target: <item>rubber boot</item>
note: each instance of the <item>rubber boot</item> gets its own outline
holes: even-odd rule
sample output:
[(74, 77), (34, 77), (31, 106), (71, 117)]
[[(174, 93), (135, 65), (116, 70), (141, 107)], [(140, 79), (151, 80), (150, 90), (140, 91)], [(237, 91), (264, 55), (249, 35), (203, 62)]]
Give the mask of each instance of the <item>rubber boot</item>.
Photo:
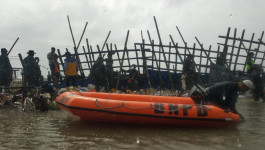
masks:
[(73, 91), (77, 91), (77, 87), (75, 86), (73, 86)]
[(66, 87), (67, 91), (70, 91), (70, 87)]

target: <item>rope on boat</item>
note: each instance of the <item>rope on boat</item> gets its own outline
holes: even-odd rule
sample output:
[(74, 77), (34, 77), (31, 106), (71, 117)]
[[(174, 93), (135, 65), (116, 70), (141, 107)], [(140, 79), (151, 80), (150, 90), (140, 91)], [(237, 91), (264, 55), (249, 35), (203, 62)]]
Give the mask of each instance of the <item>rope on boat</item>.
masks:
[(95, 102), (97, 106), (105, 109), (111, 109), (118, 108), (123, 106), (123, 102), (119, 105), (118, 106), (110, 107), (105, 107), (99, 104), (97, 99), (96, 98)]
[(136, 109), (134, 110), (139, 109), (143, 109), (152, 107), (152, 104), (149, 105), (151, 106), (141, 107), (135, 108), (126, 106), (124, 103), (125, 102), (122, 102), (123, 106), (124, 107), (130, 109)]
[[(96, 99), (95, 102), (98, 107), (106, 109), (113, 109), (122, 107), (130, 109), (135, 109), (133, 110), (141, 109), (152, 108), (156, 110), (161, 111), (161, 110), (157, 108), (152, 104), (149, 105), (151, 106), (141, 107), (134, 108), (132, 107), (126, 106), (124, 102), (121, 102), (121, 104), (116, 106), (111, 107), (107, 107), (103, 106), (98, 103), (98, 99)], [(179, 106), (178, 108), (169, 110), (162, 110), (165, 112), (172, 112), (177, 111), (183, 109), (183, 106)], [(206, 106), (203, 106), (209, 109), (210, 111), (211, 109), (211, 108)], [(198, 106), (196, 105), (188, 105), (188, 107), (193, 106)]]

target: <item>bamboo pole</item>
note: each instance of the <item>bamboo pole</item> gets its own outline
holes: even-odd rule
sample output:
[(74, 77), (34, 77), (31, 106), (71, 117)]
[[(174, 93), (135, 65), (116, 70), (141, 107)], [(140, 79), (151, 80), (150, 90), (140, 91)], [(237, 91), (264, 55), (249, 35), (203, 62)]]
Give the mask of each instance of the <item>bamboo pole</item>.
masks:
[(92, 54), (93, 63), (95, 63), (95, 58), (93, 53), (94, 53), (91, 45), (90, 44), (91, 56)]
[(81, 37), (78, 44), (78, 47), (76, 45), (75, 40), (73, 34), (73, 32), (71, 26), (70, 20), (68, 14), (67, 16), (69, 27), (71, 34), (74, 45), (74, 49), (77, 60), (77, 62), (81, 76), (82, 76), (83, 78), (84, 74), (81, 63), (80, 64), (80, 59), (78, 53), (78, 48), (83, 36), (84, 33), (86, 29), (88, 23), (87, 21)]
[(138, 70), (140, 70), (139, 63), (139, 56), (138, 55), (136, 43), (134, 45), (136, 56), (137, 62), (137, 66)]
[[(207, 58), (205, 69), (205, 75), (207, 73), (209, 60)], [(209, 56), (211, 52), (211, 44), (209, 47)]]
[[(260, 40), (259, 38), (260, 44), (261, 42), (264, 43), (262, 41), (264, 33), (264, 32), (263, 30)], [(261, 65), (262, 65), (264, 61), (264, 56), (261, 63)], [(259, 50), (260, 45), (259, 43), (258, 48)], [(265, 57), (265, 52), (264, 55)]]
[(155, 16), (154, 17), (154, 21), (155, 23), (158, 36), (160, 42), (159, 42), (161, 47), (162, 53), (163, 53), (166, 66), (168, 73), (169, 78), (171, 86), (173, 91), (175, 91), (175, 90), (171, 76), (170, 69), (169, 71), (169, 66), (166, 60), (166, 55), (165, 57), (164, 49), (162, 45), (163, 45), (162, 42), (159, 31), (157, 23)]
[[(249, 49), (247, 51), (247, 56), (250, 51), (253, 43), (254, 36), (255, 34), (253, 32), (249, 46)], [(245, 73), (246, 65), (244, 65), (243, 70), (243, 75)]]
[(234, 31), (234, 35), (232, 47), (231, 54), (230, 55), (229, 68), (230, 69), (232, 65), (232, 60), (234, 51), (234, 47), (236, 42), (235, 38), (236, 39), (237, 32), (237, 28), (235, 28)]
[(92, 64), (93, 65), (91, 56), (89, 44), (88, 39), (86, 39), (86, 43), (88, 51), (89, 59), (91, 68), (92, 68)]
[(128, 30), (127, 33), (126, 40), (124, 46), (124, 50), (121, 63), (120, 68), (118, 75), (118, 77), (116, 85), (116, 90), (117, 90), (119, 85), (121, 73), (123, 65), (124, 57), (125, 57), (125, 53), (127, 49), (127, 44), (130, 30)]
[[(181, 33), (178, 27), (176, 25), (176, 27), (181, 38), (185, 46), (185, 54), (184, 58), (186, 58), (186, 49), (190, 55), (191, 54), (192, 54), (187, 46), (187, 43), (184, 39), (184, 38)], [(198, 72), (199, 70), (199, 69), (194, 60), (191, 60), (194, 62), (195, 66), (195, 67), (197, 70)], [(194, 57), (194, 52), (193, 55)]]
[(11, 52), (13, 48), (16, 44), (19, 39), (19, 36), (11, 47), (7, 54), (8, 56), (10, 52)]
[(245, 30), (242, 31), (241, 39), (239, 45), (239, 46), (236, 57), (235, 62), (235, 63), (233, 71), (234, 71), (235, 73), (237, 64), (238, 58), (240, 56), (238, 56), (240, 52), (242, 43), (244, 42), (242, 41), (244, 37)]
[(57, 50), (59, 57), (60, 62), (62, 66), (63, 72), (65, 72), (64, 67), (64, 63), (62, 59), (62, 56), (59, 49), (57, 49)]
[(111, 32), (110, 30), (107, 36), (101, 49), (102, 52), (104, 48), (108, 39)]
[(90, 71), (90, 66), (87, 54), (85, 50), (85, 47), (83, 46), (82, 45), (83, 49), (87, 63), (89, 69)]
[(147, 31), (147, 32), (149, 39), (152, 49), (152, 58), (155, 57), (155, 60), (158, 71), (158, 75), (160, 80), (160, 88), (163, 83), (160, 71), (159, 63), (158, 65), (156, 54), (154, 48), (154, 40), (152, 40), (150, 34), (148, 30)]
[[(23, 86), (22, 91), (22, 96), (21, 103), (24, 104), (24, 100), (26, 96), (26, 87), (25, 72), (25, 68), (23, 59), (21, 54), (19, 53), (18, 55), (20, 59), (23, 70), (22, 75), (22, 82)], [(23, 105), (22, 105), (23, 107), (25, 106)]]
[(145, 52), (144, 42), (145, 42), (143, 38), (142, 41), (143, 43), (141, 47), (143, 59), (143, 70), (145, 70), (146, 78), (147, 76), (149, 88), (151, 88), (151, 85), (149, 73), (147, 69), (146, 59)]
[(116, 44), (114, 45), (118, 58), (119, 63), (121, 66), (121, 62), (119, 52), (118, 52)]

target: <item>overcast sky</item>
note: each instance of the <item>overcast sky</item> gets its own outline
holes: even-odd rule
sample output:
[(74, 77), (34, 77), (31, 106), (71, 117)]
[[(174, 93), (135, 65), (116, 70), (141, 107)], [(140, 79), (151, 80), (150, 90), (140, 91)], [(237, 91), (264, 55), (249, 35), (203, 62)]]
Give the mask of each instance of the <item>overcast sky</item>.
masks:
[[(196, 43), (195, 36), (199, 38), (200, 42), (207, 46), (211, 45), (217, 47), (216, 43), (221, 42), (217, 35), (225, 35), (228, 27), (237, 28), (239, 33), (246, 28), (246, 36), (250, 36), (252, 33), (256, 33), (258, 37), (265, 28), (265, 21), (264, 17), (265, 11), (265, 0), (0, 0), (0, 16), (1, 20), (0, 27), (0, 42), (1, 48), (5, 47), (9, 50), (18, 36), (20, 38), (10, 55), (11, 58), (21, 53), (24, 58), (28, 50), (35, 50), (36, 56), (40, 58), (40, 65), (44, 66), (48, 68), (48, 62), (46, 56), (52, 46), (64, 52), (66, 47), (72, 51), (73, 44), (67, 20), (67, 15), (69, 15), (76, 42), (78, 42), (86, 22), (88, 22), (88, 24), (81, 46), (85, 45), (85, 39), (87, 38), (92, 46), (96, 49), (96, 45), (103, 45), (105, 39), (109, 31), (112, 31), (108, 42), (117, 44), (118, 48), (123, 48), (127, 31), (130, 30), (129, 43), (128, 48), (133, 48), (133, 43), (137, 42), (141, 42), (141, 29), (144, 33), (144, 37), (147, 39), (146, 30), (150, 31), (152, 38), (157, 39), (153, 16), (155, 16), (162, 36), (163, 43), (171, 42), (169, 36), (171, 33), (176, 42), (182, 43), (175, 26), (178, 26), (184, 37), (187, 43)], [(10, 59), (13, 67), (20, 67), (20, 62)], [(47, 70), (42, 68), (43, 75), (47, 75)]]

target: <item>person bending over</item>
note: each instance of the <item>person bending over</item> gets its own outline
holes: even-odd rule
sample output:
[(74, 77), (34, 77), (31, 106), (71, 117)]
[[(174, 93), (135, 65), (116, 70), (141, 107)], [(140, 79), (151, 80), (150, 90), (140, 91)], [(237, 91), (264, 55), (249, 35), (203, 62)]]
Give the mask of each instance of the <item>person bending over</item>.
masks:
[(238, 97), (238, 93), (241, 92), (245, 92), (245, 91), (254, 89), (253, 83), (249, 80), (245, 80), (238, 82), (234, 82), (226, 81), (215, 84), (207, 88), (206, 89), (207, 97), (206, 95), (205, 100), (209, 103), (207, 104), (212, 104), (217, 106), (223, 109), (227, 112), (229, 111), (236, 114), (239, 114), (242, 119), (243, 119), (243, 116), (237, 112), (239, 111), (236, 110), (236, 102)]

